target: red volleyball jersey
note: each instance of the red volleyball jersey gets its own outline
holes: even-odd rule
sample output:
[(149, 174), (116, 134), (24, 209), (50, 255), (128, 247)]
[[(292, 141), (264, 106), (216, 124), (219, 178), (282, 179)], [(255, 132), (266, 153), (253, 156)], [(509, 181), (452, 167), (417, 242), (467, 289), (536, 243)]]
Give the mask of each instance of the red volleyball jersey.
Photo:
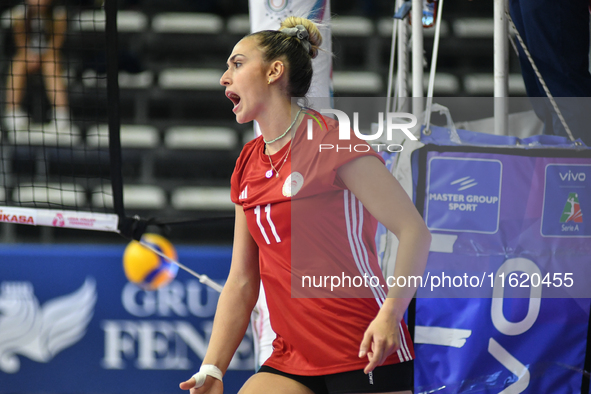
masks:
[[(359, 348), (365, 331), (378, 312), (387, 294), (387, 287), (378, 264), (375, 241), (376, 221), (337, 176), (337, 169), (352, 160), (369, 154), (382, 160), (366, 142), (352, 135), (350, 140), (339, 140), (339, 127), (336, 121), (309, 110), (291, 142), (270, 158), (280, 175), (271, 167), (262, 137), (257, 138), (245, 145), (232, 175), (232, 201), (243, 206), (249, 230), (259, 248), (259, 263), (261, 276), (265, 289), (271, 325), (277, 336), (273, 344), (273, 354), (264, 364), (288, 373), (304, 375), (320, 375), (336, 373), (364, 368), (368, 359), (358, 359)], [(384, 365), (410, 360), (415, 357), (411, 340), (404, 321), (400, 323), (401, 349), (389, 357)]]

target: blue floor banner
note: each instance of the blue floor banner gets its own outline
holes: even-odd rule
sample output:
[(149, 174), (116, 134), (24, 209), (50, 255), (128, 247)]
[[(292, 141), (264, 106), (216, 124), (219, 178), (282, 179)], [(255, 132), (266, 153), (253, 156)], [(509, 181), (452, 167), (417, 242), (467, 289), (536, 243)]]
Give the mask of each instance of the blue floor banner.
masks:
[(415, 376), (415, 393), (553, 393), (589, 393), (588, 337), (591, 288), (591, 150), (559, 138), (535, 138), (517, 142), (506, 137), (484, 135), (458, 130), (465, 144), (454, 144), (447, 141), (447, 130), (434, 127), (433, 134), (422, 139), (425, 145), (413, 154), (416, 204), (433, 236), (433, 242), (422, 286), (418, 290), (412, 315), (416, 347)]
[[(183, 271), (167, 286), (154, 291), (145, 291), (125, 279), (122, 266), (123, 246), (97, 246), (89, 245), (69, 246), (5, 245), (0, 247), (0, 393), (143, 393), (183, 393), (177, 386), (198, 370), (207, 347), (219, 294)], [(222, 284), (229, 271), (231, 248), (176, 247), (180, 262)], [(252, 338), (248, 333), (240, 346), (224, 379), (225, 393), (236, 393), (254, 369)]]
[[(415, 386), (417, 393), (581, 393), (587, 337), (590, 304), (588, 299), (542, 299), (536, 307), (532, 299), (439, 298), (441, 299), (417, 299), (415, 338), (416, 343)], [(500, 308), (496, 307), (495, 303), (501, 303)]]

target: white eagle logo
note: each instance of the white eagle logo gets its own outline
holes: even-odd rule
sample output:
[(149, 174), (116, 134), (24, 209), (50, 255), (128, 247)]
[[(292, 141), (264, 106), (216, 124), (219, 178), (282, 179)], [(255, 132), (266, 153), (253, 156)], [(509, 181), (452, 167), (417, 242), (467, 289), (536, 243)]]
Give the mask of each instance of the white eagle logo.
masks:
[(0, 289), (0, 370), (9, 373), (17, 373), (20, 368), (19, 354), (38, 362), (48, 362), (59, 352), (77, 342), (85, 335), (87, 326), (92, 318), (97, 297), (96, 292), (96, 285), (94, 279), (87, 278), (83, 285), (73, 293), (50, 300), (40, 307), (38, 299), (35, 297), (32, 284), (28, 282), (2, 282)]

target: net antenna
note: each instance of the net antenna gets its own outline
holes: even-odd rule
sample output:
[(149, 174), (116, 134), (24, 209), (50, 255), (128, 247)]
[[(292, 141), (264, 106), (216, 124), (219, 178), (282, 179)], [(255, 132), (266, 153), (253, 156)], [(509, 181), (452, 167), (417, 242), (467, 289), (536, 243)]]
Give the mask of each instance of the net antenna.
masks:
[[(0, 36), (6, 44), (0, 56), (0, 219), (5, 235), (15, 228), (4, 223), (110, 232), (116, 233), (128, 239), (140, 240), (149, 224), (162, 224), (156, 221), (127, 216), (124, 207), (119, 102), (119, 54), (116, 0), (105, 0), (103, 7), (92, 7), (86, 0), (54, 0), (45, 8), (22, 3), (12, 7), (0, 6)], [(220, 285), (175, 261), (171, 261), (217, 291), (221, 291)]]

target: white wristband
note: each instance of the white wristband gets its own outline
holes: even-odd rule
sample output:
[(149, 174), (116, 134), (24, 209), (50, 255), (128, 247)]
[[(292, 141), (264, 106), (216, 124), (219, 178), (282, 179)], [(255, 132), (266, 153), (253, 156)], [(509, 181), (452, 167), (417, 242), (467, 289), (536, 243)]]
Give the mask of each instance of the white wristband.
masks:
[(203, 386), (208, 375), (218, 380), (222, 381), (223, 374), (219, 368), (214, 365), (205, 364), (200, 367), (200, 371), (192, 376), (196, 382), (194, 388), (198, 388)]

